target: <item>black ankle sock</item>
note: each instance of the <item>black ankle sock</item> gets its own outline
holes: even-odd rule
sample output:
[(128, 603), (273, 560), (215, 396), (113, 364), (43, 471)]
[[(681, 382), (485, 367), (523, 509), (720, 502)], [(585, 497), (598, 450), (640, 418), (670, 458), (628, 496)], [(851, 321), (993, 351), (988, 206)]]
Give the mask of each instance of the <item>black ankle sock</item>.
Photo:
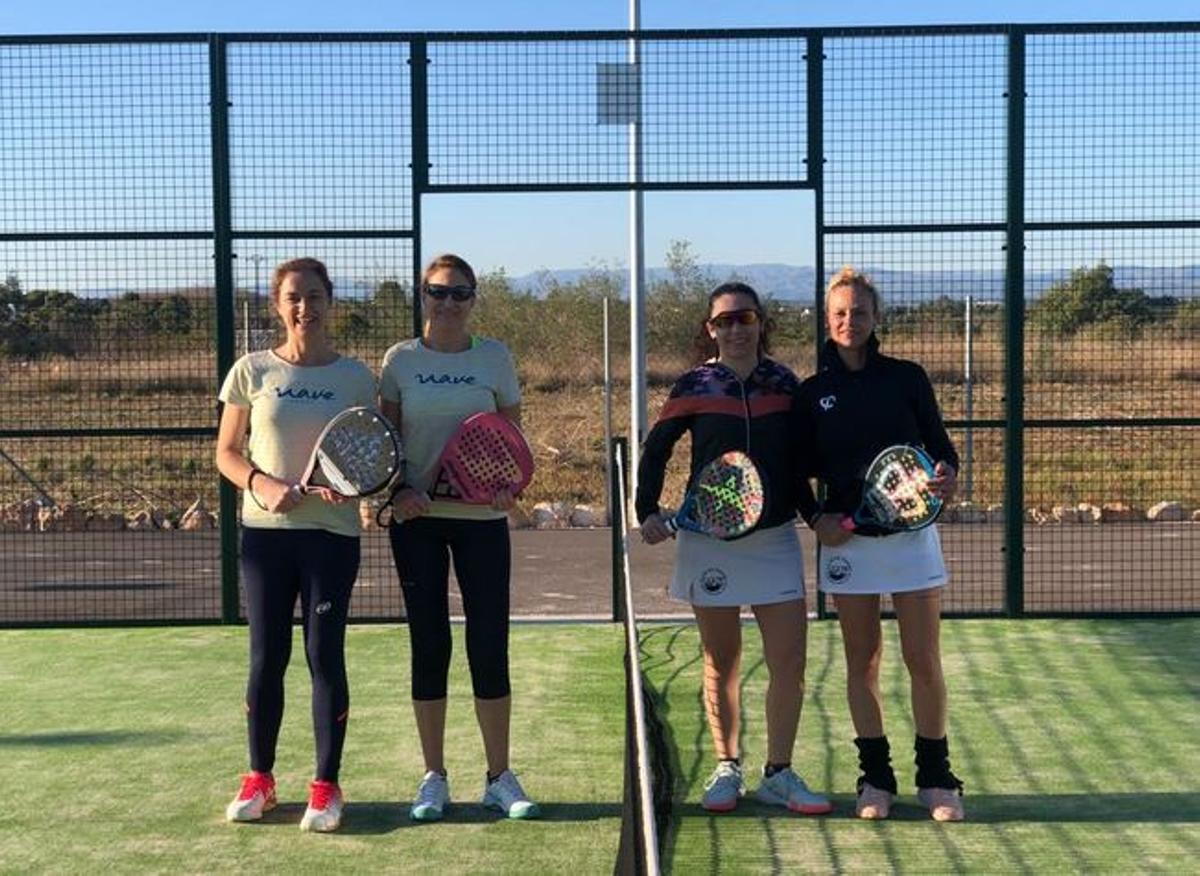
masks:
[(498, 779), (503, 772), (494, 775), (489, 772), (485, 773), (486, 777), (486, 781), (489, 785)]
[(896, 794), (898, 789), (895, 775), (890, 763), (890, 744), (886, 736), (855, 738), (854, 742), (859, 752), (859, 764), (862, 775), (858, 778), (857, 786), (860, 791), (864, 782), (889, 793)]
[(946, 737), (932, 739), (916, 735), (914, 745), (916, 769), (916, 784), (918, 788), (942, 788), (961, 791), (963, 786), (961, 781), (951, 772), (948, 753), (948, 742)]
[(792, 762), (775, 763), (767, 762), (764, 767), (764, 777), (768, 778), (785, 769), (790, 768)]

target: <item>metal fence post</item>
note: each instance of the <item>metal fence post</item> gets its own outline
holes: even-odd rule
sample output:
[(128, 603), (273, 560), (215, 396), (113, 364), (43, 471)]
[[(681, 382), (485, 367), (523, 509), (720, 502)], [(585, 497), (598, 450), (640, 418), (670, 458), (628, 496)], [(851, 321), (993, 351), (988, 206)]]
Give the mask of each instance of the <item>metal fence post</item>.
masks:
[(1007, 189), (1005, 246), (1006, 250), (1005, 269), (1006, 344), (1005, 357), (1005, 543), (1005, 613), (1012, 618), (1024, 613), (1024, 488), (1023, 471), (1024, 449), (1024, 266), (1025, 200), (1024, 183), (1025, 143), (1025, 32), (1014, 28), (1008, 35)]
[[(213, 189), (214, 290), (217, 320), (216, 330), (218, 382), (223, 381), (235, 358), (235, 330), (232, 231), (229, 164), (228, 89), (225, 37), (214, 34), (209, 39), (210, 111)], [(221, 621), (235, 624), (239, 619), (238, 549), (237, 540), (237, 491), (233, 485), (219, 475), (219, 527), (221, 550)]]

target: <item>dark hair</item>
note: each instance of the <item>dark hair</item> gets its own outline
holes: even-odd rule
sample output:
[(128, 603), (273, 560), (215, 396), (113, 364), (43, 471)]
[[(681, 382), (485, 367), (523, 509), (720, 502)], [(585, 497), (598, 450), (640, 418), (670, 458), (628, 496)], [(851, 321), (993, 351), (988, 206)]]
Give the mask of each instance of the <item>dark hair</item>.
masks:
[(743, 295), (753, 300), (753, 308), (758, 314), (761, 328), (757, 355), (761, 357), (770, 353), (770, 334), (773, 323), (765, 309), (757, 292), (748, 284), (736, 281), (720, 284), (709, 294), (705, 316), (700, 322), (693, 343), (697, 363), (703, 363), (718, 356), (719, 350), (715, 340), (708, 334), (708, 322), (711, 315), (713, 305), (717, 298), (726, 295)]
[(275, 268), (271, 282), (270, 293), (273, 301), (278, 302), (282, 282), (288, 274), (306, 272), (316, 274), (330, 299), (333, 297), (333, 285), (329, 277), (327, 269), (322, 261), (309, 257), (302, 257), (289, 260), (280, 264)]
[(465, 276), (473, 288), (477, 286), (476, 274), (466, 260), (455, 254), (445, 253), (435, 257), (427, 266), (422, 275), (421, 283), (422, 287), (426, 285), (430, 276), (438, 270), (448, 269), (457, 271)]

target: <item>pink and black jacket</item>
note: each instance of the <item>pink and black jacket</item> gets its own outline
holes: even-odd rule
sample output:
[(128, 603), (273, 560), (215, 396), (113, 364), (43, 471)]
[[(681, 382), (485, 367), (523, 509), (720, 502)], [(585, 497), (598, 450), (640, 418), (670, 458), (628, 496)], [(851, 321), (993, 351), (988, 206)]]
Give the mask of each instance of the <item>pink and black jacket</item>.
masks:
[(635, 507), (639, 523), (658, 511), (665, 470), (675, 444), (687, 432), (691, 433), (691, 457), (689, 486), (705, 464), (730, 449), (746, 452), (759, 469), (766, 486), (767, 506), (758, 527), (773, 527), (795, 519), (797, 507), (816, 507), (809, 486), (802, 473), (811, 466), (802, 459), (803, 450), (796, 407), (800, 384), (794, 373), (784, 365), (765, 357), (743, 382), (728, 366), (715, 362), (705, 363), (685, 373), (676, 382), (655, 423), (644, 442), (638, 468), (638, 484)]

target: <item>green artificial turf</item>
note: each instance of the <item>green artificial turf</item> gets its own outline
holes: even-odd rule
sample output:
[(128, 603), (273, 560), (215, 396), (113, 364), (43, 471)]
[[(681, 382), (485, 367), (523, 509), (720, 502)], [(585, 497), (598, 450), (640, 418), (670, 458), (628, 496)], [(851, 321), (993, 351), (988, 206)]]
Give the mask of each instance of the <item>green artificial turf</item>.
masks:
[(293, 652), (276, 774), (281, 805), (258, 824), (228, 824), (223, 813), (247, 764), (243, 703), (247, 650), (245, 628), (186, 628), (0, 631), (0, 751), (5, 801), (0, 810), (0, 872), (414, 872), (449, 873), (612, 872), (619, 837), (624, 717), (622, 630), (610, 625), (527, 625), (514, 628), (511, 642), (513, 687), (512, 766), (545, 814), (539, 822), (507, 821), (479, 805), (485, 769), (470, 693), (461, 626), (456, 626), (446, 756), (454, 803), (442, 823), (416, 825), (408, 820), (408, 806), (423, 771), (410, 704), (407, 632), (395, 626), (352, 627), (347, 640), (352, 706), (341, 780), (348, 801), (342, 831), (329, 835), (302, 834), (298, 829), (314, 764), (307, 676), (299, 640)]
[[(943, 623), (943, 654), (950, 699), (950, 746), (954, 770), (965, 783), (967, 822), (935, 824), (915, 802), (908, 686), (893, 622), (887, 621), (882, 686), (901, 798), (887, 823), (855, 820), (852, 801), (858, 758), (844, 696), (844, 669), (837, 621), (810, 624), (808, 690), (794, 764), (813, 789), (831, 794), (836, 808), (828, 817), (803, 817), (745, 799), (733, 814), (711, 816), (698, 805), (714, 760), (700, 701), (699, 641), (692, 625), (642, 627), (643, 663), (668, 729), (675, 774), (674, 819), (665, 837), (664, 870), (680, 873), (940, 873), (1190, 873), (1200, 858), (1200, 645), (1200, 620), (1177, 620), (956, 620)], [(765, 753), (762, 713), (766, 677), (756, 628), (744, 628), (743, 746), (750, 787), (755, 787)]]

